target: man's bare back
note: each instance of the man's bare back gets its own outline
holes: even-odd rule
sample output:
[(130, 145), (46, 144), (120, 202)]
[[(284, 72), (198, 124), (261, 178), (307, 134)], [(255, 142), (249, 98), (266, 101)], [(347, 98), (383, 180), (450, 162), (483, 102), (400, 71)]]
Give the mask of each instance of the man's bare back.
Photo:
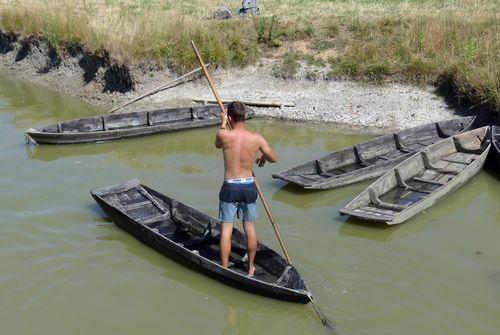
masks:
[(240, 178), (252, 177), (252, 168), (256, 154), (259, 150), (263, 155), (258, 160), (260, 166), (263, 166), (266, 160), (272, 162), (276, 161), (275, 155), (263, 137), (259, 134), (246, 130), (241, 122), (241, 127), (237, 123), (234, 129), (230, 131), (222, 129), (217, 133), (216, 140), (216, 147), (223, 150), (225, 170), (224, 176), (224, 180)]

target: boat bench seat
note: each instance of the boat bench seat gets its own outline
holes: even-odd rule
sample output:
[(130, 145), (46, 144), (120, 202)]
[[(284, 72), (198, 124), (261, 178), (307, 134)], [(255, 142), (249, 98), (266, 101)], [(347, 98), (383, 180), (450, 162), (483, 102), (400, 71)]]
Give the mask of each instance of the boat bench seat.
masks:
[(401, 211), (405, 210), (409, 206), (392, 203), (390, 203), (380, 200), (379, 198), (376, 194), (372, 189), (369, 189), (369, 194), (372, 205), (373, 204), (377, 207), (384, 209), (388, 209), (394, 211)]
[(171, 239), (184, 247), (189, 248), (199, 244), (204, 243), (212, 238), (212, 226), (210, 220), (204, 215), (193, 212), (189, 213), (185, 210), (175, 209), (172, 213), (172, 222), (179, 228), (179, 232), (174, 234)]
[(385, 154), (377, 157), (386, 160), (391, 160), (397, 158), (406, 154), (408, 154), (407, 153), (400, 150), (395, 150)]
[(180, 227), (170, 220), (167, 225), (160, 225), (151, 229), (155, 232), (169, 239), (178, 244), (187, 248), (190, 248), (194, 246), (205, 242), (211, 239), (212, 235), (211, 230), (211, 226), (209, 225), (204, 233), (201, 237), (190, 232)]

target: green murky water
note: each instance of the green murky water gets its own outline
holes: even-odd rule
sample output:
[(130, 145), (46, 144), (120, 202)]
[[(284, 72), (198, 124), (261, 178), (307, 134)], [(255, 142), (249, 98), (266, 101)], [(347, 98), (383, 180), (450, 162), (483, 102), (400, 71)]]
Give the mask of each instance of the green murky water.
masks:
[[(211, 214), (216, 215), (218, 189), (222, 174), (221, 154), (213, 146), (214, 128), (110, 143), (68, 146), (42, 146), (31, 152), (24, 142), (23, 131), (29, 127), (100, 112), (79, 102), (35, 86), (0, 78), (0, 310), (2, 334), (199, 334), (320, 334), (325, 332), (309, 306), (281, 302), (250, 294), (228, 287), (179, 265), (148, 248), (106, 220), (89, 195), (90, 189), (137, 177), (146, 184)], [(270, 173), (320, 154), (366, 139), (360, 136), (342, 134), (330, 128), (254, 120), (248, 126), (265, 134), (281, 159), (279, 165), (266, 167), (256, 172), (272, 207), (293, 260), (316, 295), (328, 316), (336, 321), (339, 334), (455, 334), (498, 334), (500, 321), (500, 176), (485, 171), (449, 198), (403, 225), (389, 228), (366, 225), (339, 216), (336, 212), (368, 184), (363, 184), (332, 191), (312, 192), (299, 191), (271, 178)], [(257, 227), (260, 240), (279, 250), (271, 228), (262, 212)]]

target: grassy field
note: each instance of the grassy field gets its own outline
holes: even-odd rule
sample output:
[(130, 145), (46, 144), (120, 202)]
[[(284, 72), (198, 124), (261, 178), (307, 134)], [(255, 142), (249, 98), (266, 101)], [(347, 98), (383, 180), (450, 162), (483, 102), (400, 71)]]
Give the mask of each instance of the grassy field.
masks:
[[(258, 0), (263, 16), (256, 18), (236, 19), (225, 21), (210, 20), (212, 13), (218, 6), (225, 5), (235, 12), (241, 1), (189, 0), (178, 1), (160, 0), (18, 0), (0, 0), (0, 28), (25, 36), (32, 35), (43, 37), (52, 45), (62, 51), (68, 44), (77, 44), (92, 52), (99, 53), (105, 50), (119, 63), (131, 63), (145, 59), (166, 62), (173, 68), (181, 72), (193, 67), (195, 59), (189, 44), (190, 39), (195, 40), (207, 61), (224, 66), (243, 66), (254, 63), (261, 57), (278, 59), (274, 75), (291, 78), (303, 64), (326, 70), (325, 79), (346, 78), (367, 81), (388, 80), (420, 84), (429, 83), (452, 89), (459, 99), (500, 111), (500, 0), (409, 0), (405, 1), (337, 0)], [(317, 79), (318, 73), (310, 70), (306, 78)]]

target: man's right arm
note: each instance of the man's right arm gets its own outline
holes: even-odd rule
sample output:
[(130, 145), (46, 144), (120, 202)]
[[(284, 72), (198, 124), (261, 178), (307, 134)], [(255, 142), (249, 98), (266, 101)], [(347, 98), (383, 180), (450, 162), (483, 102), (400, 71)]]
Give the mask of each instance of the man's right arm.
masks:
[(219, 149), (223, 148), (222, 147), (222, 138), (223, 134), (222, 133), (226, 130), (220, 129), (217, 133), (215, 141), (215, 147)]

